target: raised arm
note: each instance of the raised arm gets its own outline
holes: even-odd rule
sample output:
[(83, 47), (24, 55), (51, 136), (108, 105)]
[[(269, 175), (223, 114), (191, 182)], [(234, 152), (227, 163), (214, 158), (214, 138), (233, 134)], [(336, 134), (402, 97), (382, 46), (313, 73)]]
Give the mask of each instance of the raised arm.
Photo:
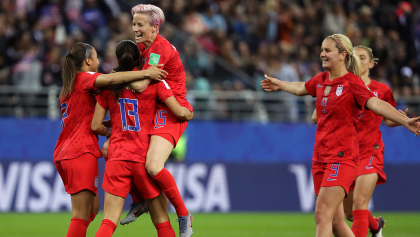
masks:
[(368, 108), (377, 114), (381, 116), (398, 124), (402, 125), (406, 127), (417, 136), (420, 135), (420, 117), (415, 118), (411, 118), (411, 119), (399, 112), (392, 106), (390, 104), (375, 97), (371, 97), (366, 103), (366, 107)]
[(106, 136), (108, 139), (111, 135), (111, 130), (103, 125), (103, 123), (102, 123), (107, 111), (101, 107), (99, 103), (96, 103), (94, 114), (92, 120), (91, 128), (93, 132), (97, 134), (102, 136)]
[(188, 121), (192, 119), (193, 118), (193, 114), (191, 111), (186, 108), (181, 106), (173, 95), (164, 101), (165, 105), (176, 115), (179, 119)]
[(157, 65), (153, 65), (146, 70), (135, 71), (131, 71), (117, 72), (109, 74), (102, 74), (97, 77), (94, 86), (98, 88), (113, 85), (132, 82), (134, 81), (148, 79), (161, 80), (162, 78), (166, 78), (167, 72), (157, 67), (163, 66), (160, 64)]
[(275, 78), (269, 77), (265, 74), (265, 79), (261, 81), (261, 85), (264, 90), (267, 91), (278, 91), (282, 90), (298, 96), (300, 96), (309, 95), (309, 94), (305, 87), (305, 83), (303, 82), (291, 82), (281, 81)]

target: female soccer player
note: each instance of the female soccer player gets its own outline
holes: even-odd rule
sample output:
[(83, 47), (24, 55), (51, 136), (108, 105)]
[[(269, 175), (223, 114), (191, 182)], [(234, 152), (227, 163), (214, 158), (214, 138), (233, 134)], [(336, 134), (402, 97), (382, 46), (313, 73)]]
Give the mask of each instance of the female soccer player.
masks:
[(101, 87), (129, 82), (142, 79), (158, 79), (166, 77), (166, 72), (156, 67), (150, 68), (150, 70), (133, 72), (122, 72), (110, 74), (106, 74), (96, 73), (99, 63), (96, 51), (92, 46), (84, 43), (76, 43), (70, 47), (69, 52), (63, 59), (62, 64), (63, 70), (62, 74), (63, 82), (63, 87), (59, 96), (62, 115), (62, 119), (61, 124), (63, 129), (58, 139), (54, 153), (54, 163), (63, 181), (66, 192), (71, 195), (72, 209), (72, 219), (67, 234), (68, 237), (78, 236), (76, 237), (85, 236), (88, 224), (92, 221), (99, 210), (99, 199), (95, 197), (97, 192), (98, 178), (98, 159), (102, 156), (98, 144), (98, 137), (91, 131), (90, 126), (96, 101), (92, 91)]
[[(152, 182), (145, 169), (146, 154), (150, 139), (149, 131), (153, 124), (155, 107), (157, 98), (162, 101), (180, 118), (186, 120), (192, 119), (192, 113), (186, 108), (179, 105), (166, 82), (164, 81), (149, 85), (145, 91), (138, 93), (128, 88), (128, 84), (124, 84), (113, 87), (113, 91), (103, 91), (97, 97), (97, 103), (92, 121), (92, 129), (96, 134), (104, 136), (108, 135), (109, 129), (103, 126), (102, 122), (108, 109), (110, 111), (112, 131), (108, 149), (108, 159), (106, 163), (103, 185), (105, 192), (104, 219), (101, 226), (96, 235), (102, 237), (112, 236), (120, 217), (126, 196), (134, 183), (145, 199), (150, 211), (152, 220), (160, 237), (176, 236), (170, 224), (166, 205), (162, 205), (158, 197), (162, 191)], [(139, 65), (140, 54), (135, 43), (126, 39), (116, 46), (116, 53), (119, 65), (114, 71), (132, 70)]]
[[(166, 80), (179, 104), (185, 107), (192, 111), (192, 107), (185, 98), (186, 94), (186, 78), (183, 66), (176, 48), (162, 36), (158, 35), (159, 29), (165, 19), (163, 11), (159, 8), (153, 5), (140, 4), (132, 8), (132, 13), (133, 17), (132, 28), (135, 35), (135, 39), (143, 58), (143, 69), (146, 69), (155, 64), (164, 64), (163, 69), (169, 72)], [(152, 178), (161, 188), (174, 207), (177, 213), (181, 237), (189, 237), (192, 233), (192, 216), (188, 211), (179, 192), (175, 181), (171, 173), (164, 168), (164, 164), (187, 126), (187, 121), (181, 121), (162, 103), (158, 103), (156, 111), (155, 124), (150, 130), (151, 139), (146, 161), (146, 169), (148, 173)], [(127, 218), (143, 206), (134, 204), (127, 217)], [(134, 217), (131, 221), (135, 221)]]
[[(410, 119), (400, 113), (392, 106), (376, 97), (373, 93), (369, 91), (360, 78), (362, 73), (359, 58), (353, 54), (353, 47), (350, 41), (346, 36), (338, 34), (326, 37), (322, 44), (320, 57), (323, 66), (327, 71), (319, 74), (307, 82), (287, 82), (266, 76), (261, 85), (265, 91), (277, 91), (282, 90), (299, 96), (310, 95), (317, 98), (316, 103), (318, 123), (313, 159), (312, 171), (314, 183), (314, 188), (317, 199), (315, 206), (316, 236), (332, 236), (332, 217), (348, 192), (358, 173), (357, 167), (359, 153), (358, 148), (356, 126), (364, 106), (382, 116), (405, 126), (417, 136), (420, 134), (420, 117)], [(351, 234), (351, 229), (347, 226), (346, 232)]]
[[(344, 208), (344, 213), (342, 209), (338, 209), (334, 217), (333, 224), (335, 230), (341, 228), (334, 226), (337, 222), (347, 226), (343, 219), (344, 214), (348, 220), (353, 221), (352, 230), (356, 237), (366, 236), (369, 228), (374, 237), (378, 236), (382, 236), (382, 229), (385, 222), (382, 217), (374, 218), (368, 209), (368, 205), (373, 193), (375, 186), (386, 182), (386, 177), (383, 171), (383, 163), (384, 146), (379, 128), (382, 120), (391, 128), (400, 125), (376, 114), (369, 110), (364, 110), (357, 125), (357, 137), (359, 145), (360, 162), (359, 167), (359, 175), (350, 189), (348, 196), (343, 200)], [(385, 84), (369, 79), (369, 71), (379, 59), (373, 57), (372, 49), (362, 45), (354, 47), (354, 53), (359, 57), (362, 68), (362, 75), (361, 79), (378, 98), (387, 102), (395, 107), (396, 103), (389, 87)], [(316, 111), (313, 115), (313, 122), (316, 123)], [(406, 116), (407, 108), (406, 111), (399, 110), (399, 112)]]

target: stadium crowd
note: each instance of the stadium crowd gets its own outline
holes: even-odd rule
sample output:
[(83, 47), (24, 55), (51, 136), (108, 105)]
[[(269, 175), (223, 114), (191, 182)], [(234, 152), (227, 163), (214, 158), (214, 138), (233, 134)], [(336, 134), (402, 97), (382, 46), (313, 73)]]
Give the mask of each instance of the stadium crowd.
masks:
[[(44, 86), (56, 85), (61, 86), (61, 58), (72, 44), (79, 41), (91, 44), (97, 49), (100, 60), (99, 72), (110, 72), (115, 65), (115, 44), (123, 39), (132, 39), (130, 7), (140, 2), (154, 4), (161, 7), (165, 13), (166, 21), (160, 33), (172, 43), (179, 51), (187, 73), (187, 88), (202, 91), (255, 89), (263, 76), (263, 72), (286, 81), (307, 81), (322, 70), (319, 57), (321, 41), (328, 35), (335, 33), (343, 33), (349, 37), (354, 45), (362, 44), (372, 48), (375, 56), (379, 58), (379, 63), (372, 71), (372, 78), (390, 85), (395, 96), (402, 95), (420, 95), (420, 6), (417, 1), (367, 0), (332, 1), (328, 0), (255, 0), (242, 1), (238, 0), (163, 0), (147, 1), (125, 0), (3, 0), (0, 5), (0, 85), (16, 85), (36, 90)], [(250, 76), (254, 81), (245, 80), (232, 73), (220, 61), (226, 61), (230, 64), (229, 69), (241, 70)]]

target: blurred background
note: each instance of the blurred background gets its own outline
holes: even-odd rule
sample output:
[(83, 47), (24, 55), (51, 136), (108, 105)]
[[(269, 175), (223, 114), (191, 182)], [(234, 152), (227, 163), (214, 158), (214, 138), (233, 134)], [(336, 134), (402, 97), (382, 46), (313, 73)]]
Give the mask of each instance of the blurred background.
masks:
[[(108, 73), (116, 66), (115, 47), (120, 40), (133, 38), (130, 8), (138, 3), (149, 3), (161, 7), (167, 19), (159, 32), (178, 49), (187, 74), (187, 98), (194, 107), (194, 117), (167, 167), (174, 174), (188, 208), (193, 212), (236, 211), (313, 211), (315, 201), (310, 169), (316, 126), (309, 123), (314, 107), (314, 98), (292, 96), (284, 92), (264, 93), (259, 85), (264, 74), (290, 82), (306, 81), (322, 71), (319, 57), (321, 43), (325, 37), (334, 33), (346, 34), (354, 44), (371, 47), (379, 62), (371, 71), (371, 78), (390, 86), (401, 110), (409, 107), (409, 117), (420, 116), (420, 5), (418, 1), (377, 0), (165, 0), (158, 1), (114, 0), (1, 0), (0, 6), (0, 212), (38, 212), (71, 210), (71, 205), (52, 161), (54, 147), (61, 129), (58, 95), (61, 89), (61, 60), (73, 43), (82, 41), (93, 45), (97, 50), (100, 62), (99, 72)], [(403, 128), (382, 127), (385, 144), (385, 171), (388, 176), (388, 183), (377, 187), (370, 209), (386, 211), (420, 211), (418, 182), (420, 165), (419, 140)], [(101, 173), (104, 164), (101, 158)]]
[(420, 114), (419, 100), (420, 96), (420, 56), (420, 10), (418, 1), (381, 1), (377, 0), (321, 1), (300, 0), (290, 1), (268, 0), (249, 0), (245, 1), (223, 0), (214, 1), (202, 0), (175, 0), (153, 1), (121, 0), (3, 0), (0, 6), (0, 116), (27, 117), (47, 117), (55, 119), (61, 116), (55, 98), (61, 87), (61, 59), (73, 43), (81, 41), (93, 45), (98, 51), (100, 62), (99, 72), (109, 73), (116, 64), (115, 55), (115, 46), (121, 39), (133, 39), (131, 28), (131, 7), (141, 2), (159, 5), (165, 13), (166, 19), (160, 33), (172, 43), (180, 53), (187, 75), (188, 98), (195, 108), (195, 120), (237, 120), (297, 122), (310, 122), (310, 114), (314, 108), (312, 98), (300, 98), (282, 93), (262, 93), (259, 84), (264, 74), (290, 81), (307, 81), (322, 70), (319, 59), (321, 43), (325, 37), (334, 33), (346, 34), (354, 45), (364, 45), (372, 48), (375, 57), (379, 58), (379, 64), (371, 70), (371, 78), (389, 85), (401, 106), (409, 108), (412, 116)]

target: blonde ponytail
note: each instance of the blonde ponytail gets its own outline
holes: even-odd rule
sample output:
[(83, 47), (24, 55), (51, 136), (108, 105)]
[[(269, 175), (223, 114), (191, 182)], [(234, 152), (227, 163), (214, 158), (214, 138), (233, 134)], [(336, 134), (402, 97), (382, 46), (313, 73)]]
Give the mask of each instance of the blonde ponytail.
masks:
[(353, 52), (353, 46), (350, 40), (347, 36), (340, 34), (334, 34), (325, 38), (328, 39), (333, 40), (336, 44), (336, 46), (340, 54), (344, 51), (346, 51), (345, 65), (347, 70), (348, 70), (352, 73), (361, 78), (362, 74), (362, 70), (360, 60)]
[(373, 63), (378, 64), (379, 60), (378, 58), (374, 58), (374, 57), (372, 49), (366, 46), (362, 45), (357, 45), (359, 46), (355, 46), (354, 49), (354, 50), (358, 48), (361, 48), (367, 51), (371, 60), (371, 62), (375, 62)]

